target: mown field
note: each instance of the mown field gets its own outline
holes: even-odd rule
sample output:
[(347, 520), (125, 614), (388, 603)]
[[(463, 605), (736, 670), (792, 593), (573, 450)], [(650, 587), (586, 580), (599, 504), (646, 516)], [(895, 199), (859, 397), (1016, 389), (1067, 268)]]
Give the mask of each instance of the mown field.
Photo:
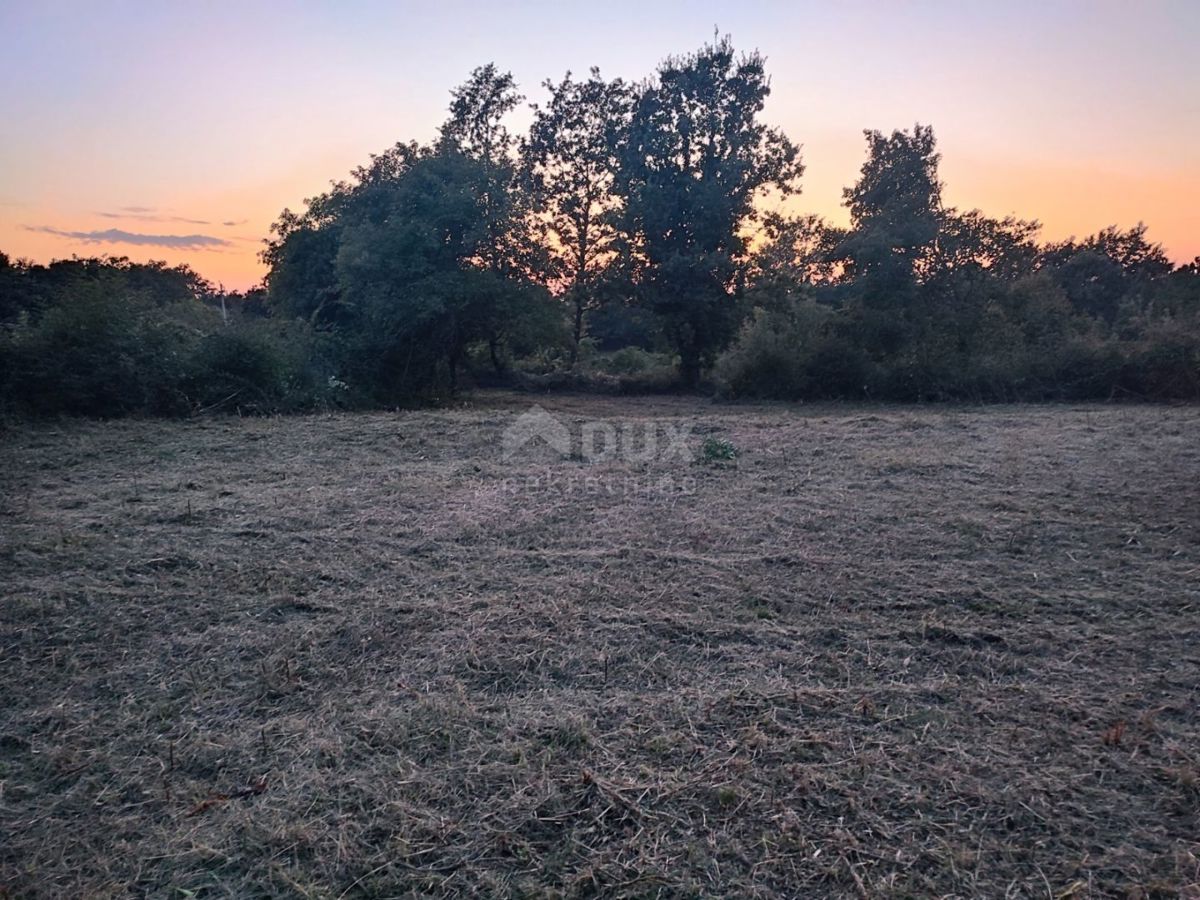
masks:
[(1200, 409), (1153, 406), (918, 408), (723, 406), (700, 400), (552, 398), (539, 401), (577, 432), (585, 421), (692, 427), (692, 446), (711, 436), (738, 447), (737, 462), (562, 458), (544, 446), (505, 459), (501, 435), (529, 398), (485, 393), (452, 410), (282, 418), (21, 425), (0, 434), (0, 897), (748, 896), (1200, 897)]

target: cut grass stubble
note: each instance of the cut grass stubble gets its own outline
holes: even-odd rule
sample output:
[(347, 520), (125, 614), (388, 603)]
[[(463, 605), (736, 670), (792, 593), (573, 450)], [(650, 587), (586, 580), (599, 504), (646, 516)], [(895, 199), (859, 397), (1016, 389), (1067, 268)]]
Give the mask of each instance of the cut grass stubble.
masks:
[[(565, 420), (695, 422), (698, 460), (709, 440), (731, 450), (708, 465), (611, 460), (595, 466), (549, 453), (504, 461), (498, 437), (525, 400), (498, 393), (453, 411), (257, 420), (73, 423), (10, 430), (0, 448), (4, 591), (0, 641), (0, 890), (15, 896), (176, 896), (381, 897), (407, 894), (576, 896), (1185, 895), (1199, 884), (1200, 732), (1197, 727), (1200, 417), (1194, 409), (1131, 407), (957, 409), (722, 407), (687, 399), (558, 398), (540, 403)], [(553, 486), (579, 471), (611, 483), (636, 478), (665, 489), (567, 493)]]

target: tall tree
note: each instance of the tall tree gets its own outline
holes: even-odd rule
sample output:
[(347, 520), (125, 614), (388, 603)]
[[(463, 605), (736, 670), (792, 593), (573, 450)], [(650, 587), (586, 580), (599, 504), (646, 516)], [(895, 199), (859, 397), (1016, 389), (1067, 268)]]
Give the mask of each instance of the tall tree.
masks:
[(524, 97), (519, 94), (515, 80), (510, 72), (500, 72), (493, 62), (473, 70), (466, 82), (451, 91), (450, 116), (441, 128), (442, 142), (450, 144), (464, 154), (478, 159), (486, 165), (501, 165), (509, 161), (515, 140), (504, 124), (504, 118), (521, 103)]
[(772, 188), (784, 195), (797, 191), (803, 169), (798, 148), (777, 130), (768, 127), (759, 119), (770, 88), (763, 57), (757, 53), (737, 55), (727, 36), (687, 56), (665, 60), (653, 80), (641, 89), (622, 151), (618, 185), (626, 197), (626, 217), (639, 294), (659, 316), (680, 357), (681, 374), (688, 385), (696, 385), (702, 368), (727, 342), (736, 323), (736, 295), (747, 258), (746, 226), (755, 219), (755, 200)]
[(632, 108), (633, 92), (621, 80), (605, 81), (595, 67), (586, 81), (573, 81), (569, 72), (558, 85), (548, 80), (544, 84), (551, 96), (546, 106), (533, 105), (534, 119), (522, 151), (522, 179), (533, 195), (535, 208), (546, 231), (545, 245), (549, 256), (545, 277), (566, 298), (572, 313), (572, 363), (576, 358), (583, 330), (585, 312), (598, 306), (601, 277), (615, 257), (620, 225), (617, 214), (622, 201), (615, 189), (619, 147)]
[(843, 251), (851, 262), (854, 275), (865, 279), (868, 300), (885, 301), (910, 293), (920, 259), (937, 237), (941, 215), (941, 184), (938, 179), (939, 156), (932, 127), (917, 124), (912, 132), (896, 130), (889, 137), (871, 129), (864, 132), (868, 146), (868, 154), (857, 183), (843, 191), (845, 204), (851, 212), (852, 229), (843, 245)]
[(493, 63), (474, 69), (467, 81), (453, 91), (449, 117), (442, 127), (437, 150), (441, 154), (456, 153), (475, 163), (476, 182), (463, 186), (477, 196), (484, 234), (470, 263), (494, 273), (487, 297), (479, 298), (481, 314), (487, 325), (487, 342), (494, 368), (498, 371), (504, 367), (502, 348), (528, 297), (529, 284), (546, 269), (545, 249), (532, 228), (531, 197), (518, 178), (517, 140), (504, 123), (511, 112), (524, 100), (510, 72), (500, 72)]
[(453, 90), (449, 118), (442, 126), (437, 151), (458, 153), (478, 163), (479, 182), (472, 188), (478, 196), (488, 238), (481, 248), (480, 264), (498, 271), (520, 265), (521, 254), (517, 249), (524, 213), (521, 200), (516, 191), (515, 139), (505, 124), (505, 119), (523, 100), (511, 73), (499, 71), (493, 63), (474, 69), (465, 83)]
[(916, 262), (923, 294), (932, 311), (949, 314), (966, 304), (984, 305), (993, 291), (999, 290), (1031, 272), (1038, 255), (1036, 237), (1041, 227), (1038, 222), (1022, 220), (1011, 216), (996, 220), (975, 209), (964, 213), (949, 207), (939, 217), (937, 237)]
[(481, 177), (480, 162), (453, 150), (423, 151), (391, 188), (390, 214), (379, 220), (368, 216), (344, 223), (336, 264), (339, 286), (345, 303), (354, 310), (361, 355), (373, 359), (372, 380), (393, 393), (426, 388), (437, 383), (436, 365), (445, 363), (450, 389), (454, 389), (468, 343), (485, 337), (501, 275), (477, 262), (489, 236), (482, 198), (474, 191)]
[(344, 303), (336, 265), (343, 229), (347, 224), (365, 221), (383, 222), (393, 208), (395, 187), (423, 152), (415, 143), (398, 143), (384, 152), (372, 155), (369, 164), (355, 168), (349, 180), (338, 181), (326, 192), (305, 200), (305, 212), (297, 213), (285, 208), (271, 228), (272, 237), (266, 240), (260, 259), (269, 267), (266, 281), (270, 306), (290, 318), (301, 317), (315, 325), (330, 326), (347, 322), (354, 314)]

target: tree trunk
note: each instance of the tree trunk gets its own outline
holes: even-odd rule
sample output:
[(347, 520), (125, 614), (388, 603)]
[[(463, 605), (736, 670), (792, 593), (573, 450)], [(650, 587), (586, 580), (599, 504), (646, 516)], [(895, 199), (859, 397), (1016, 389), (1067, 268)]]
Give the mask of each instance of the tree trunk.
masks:
[(463, 354), (463, 346), (456, 339), (447, 354), (449, 373), (449, 385), (451, 394), (457, 393), (458, 385), (458, 375)]
[(680, 373), (685, 389), (692, 390), (697, 388), (699, 384), (701, 371), (701, 365), (698, 351), (692, 347), (682, 349), (680, 357)]
[(498, 340), (493, 337), (488, 340), (490, 358), (495, 371), (499, 375), (504, 374), (504, 366), (499, 354)]
[(573, 328), (573, 339), (570, 358), (570, 365), (573, 369), (578, 359), (582, 334), (582, 328), (584, 308), (582, 296), (576, 295), (575, 302)]

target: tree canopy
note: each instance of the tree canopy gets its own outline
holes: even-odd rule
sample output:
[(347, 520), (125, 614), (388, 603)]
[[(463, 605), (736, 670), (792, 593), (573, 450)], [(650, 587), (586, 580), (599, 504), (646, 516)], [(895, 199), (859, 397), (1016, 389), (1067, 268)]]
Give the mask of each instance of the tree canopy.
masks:
[(687, 56), (666, 59), (653, 79), (640, 89), (620, 156), (619, 185), (626, 198), (626, 224), (636, 288), (645, 303), (659, 315), (680, 359), (681, 374), (688, 386), (697, 383), (702, 368), (726, 342), (735, 324), (739, 278), (747, 257), (746, 229), (758, 216), (754, 201), (771, 188), (786, 196), (797, 191), (803, 169), (798, 149), (779, 131), (764, 124), (760, 116), (770, 90), (763, 57), (756, 53), (738, 55), (727, 36)]
[[(944, 200), (934, 128), (867, 130), (859, 177), (842, 192), (847, 224), (836, 224), (798, 209), (803, 165), (798, 144), (769, 122), (767, 59), (718, 37), (691, 53), (668, 57), (642, 82), (604, 78), (599, 71), (542, 82), (543, 98), (528, 104), (512, 74), (489, 62), (449, 93), (446, 118), (430, 142), (400, 141), (277, 219), (261, 253), (268, 270), (262, 288), (239, 295), (213, 286), (188, 267), (115, 258), (59, 260), (44, 267), (0, 253), (0, 383), (4, 409), (122, 412), (229, 408), (267, 410), (424, 402), (450, 395), (468, 382), (617, 389), (711, 389), (732, 396), (922, 399), (1024, 399), (1110, 397), (1200, 398), (1200, 261), (1176, 267), (1142, 224), (1043, 243), (1038, 222), (949, 206)], [(513, 127), (524, 111), (528, 129)]]

